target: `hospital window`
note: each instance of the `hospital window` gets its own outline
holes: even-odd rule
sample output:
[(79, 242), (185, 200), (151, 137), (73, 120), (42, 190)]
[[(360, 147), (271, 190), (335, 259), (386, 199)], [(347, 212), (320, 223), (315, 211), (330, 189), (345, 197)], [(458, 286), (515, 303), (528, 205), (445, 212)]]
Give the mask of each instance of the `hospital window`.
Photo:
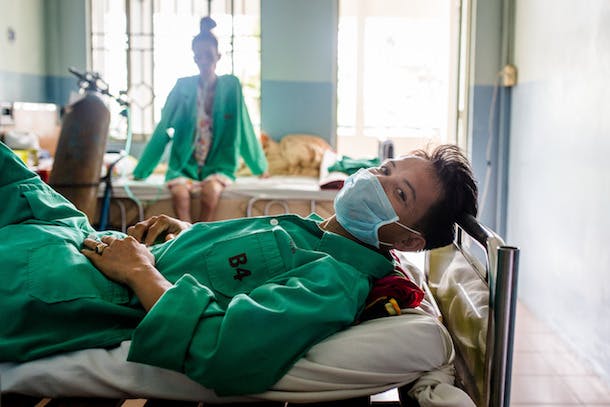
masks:
[(462, 5), (460, 1), (434, 0), (339, 0), (337, 105), (337, 149), (339, 153), (354, 157), (370, 156), (382, 141), (392, 140), (396, 154), (403, 154), (413, 149), (446, 142), (462, 144), (463, 107), (458, 92), (459, 84), (460, 28)]
[[(131, 102), (133, 140), (144, 140), (152, 133), (168, 94), (178, 78), (198, 74), (191, 50), (191, 40), (199, 31), (199, 20), (209, 14), (218, 24), (213, 31), (219, 41), (219, 50), (222, 56), (217, 65), (217, 75), (233, 73), (242, 83), (245, 100), (255, 128), (260, 128), (260, 9), (258, 1), (211, 0), (203, 1), (181, 0), (89, 0), (90, 20), (90, 69), (99, 73), (109, 85), (112, 94), (125, 89)], [(125, 137), (125, 124), (118, 113), (121, 107), (110, 104), (112, 110), (111, 137), (118, 140)]]

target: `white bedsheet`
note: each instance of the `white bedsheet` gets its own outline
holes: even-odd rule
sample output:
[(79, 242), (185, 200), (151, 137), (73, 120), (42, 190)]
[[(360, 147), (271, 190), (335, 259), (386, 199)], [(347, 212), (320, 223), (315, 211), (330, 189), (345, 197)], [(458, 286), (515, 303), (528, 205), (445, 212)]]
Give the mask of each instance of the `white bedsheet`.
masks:
[[(333, 200), (337, 192), (336, 190), (321, 190), (319, 186), (319, 179), (315, 177), (295, 176), (274, 176), (262, 179), (254, 176), (236, 178), (235, 182), (224, 190), (222, 196), (227, 198), (252, 197), (257, 197), (261, 199), (283, 199), (306, 200)], [(113, 197), (120, 198), (136, 198), (142, 201), (154, 201), (170, 198), (170, 194), (164, 182), (164, 175), (154, 174), (144, 180), (135, 180), (124, 177), (113, 179)], [(99, 196), (103, 196), (104, 184), (100, 184)]]
[(269, 391), (256, 395), (226, 398), (220, 398), (212, 391), (201, 386), (179, 373), (155, 367), (125, 361), (130, 342), (126, 341), (115, 349), (91, 349), (59, 355), (21, 364), (0, 363), (1, 392), (13, 392), (48, 397), (68, 396), (125, 398), (129, 397), (174, 399), (219, 402), (258, 400), (262, 399), (295, 402), (327, 401), (373, 394), (416, 381), (412, 393), (418, 396), (421, 406), (474, 406), (466, 394), (451, 385), (453, 381), (452, 368), (453, 349), (448, 332), (435, 318), (421, 311), (410, 309), (399, 316), (382, 318), (365, 322), (333, 335), (315, 346)]

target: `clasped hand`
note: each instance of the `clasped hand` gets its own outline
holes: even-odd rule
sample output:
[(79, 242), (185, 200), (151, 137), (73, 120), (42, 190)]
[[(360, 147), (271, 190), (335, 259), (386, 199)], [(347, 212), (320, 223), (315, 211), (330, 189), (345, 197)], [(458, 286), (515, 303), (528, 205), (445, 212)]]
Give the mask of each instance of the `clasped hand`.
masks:
[(131, 286), (134, 279), (142, 274), (155, 269), (155, 258), (147, 247), (159, 240), (167, 241), (172, 239), (184, 230), (188, 229), (191, 225), (189, 223), (178, 220), (165, 215), (159, 215), (148, 219), (128, 228), (127, 237), (120, 239), (110, 236), (102, 236), (101, 242), (87, 237), (84, 241), (84, 248), (81, 252), (107, 277), (117, 282)]

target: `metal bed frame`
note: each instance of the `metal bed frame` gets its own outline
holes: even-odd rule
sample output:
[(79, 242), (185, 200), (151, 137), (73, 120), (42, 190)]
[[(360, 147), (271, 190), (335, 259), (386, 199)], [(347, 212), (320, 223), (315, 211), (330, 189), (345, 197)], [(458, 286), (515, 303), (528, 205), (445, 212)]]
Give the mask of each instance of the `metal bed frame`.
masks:
[[(452, 245), (427, 252), (425, 271), (429, 279), (429, 286), (433, 286), (432, 273), (452, 273), (459, 267), (464, 270), (464, 266), (486, 285), (489, 295), (489, 311), (487, 316), (486, 351), (484, 356), (483, 377), (477, 377), (467, 357), (462, 351), (459, 340), (448, 326), (454, 342), (456, 355), (454, 362), (456, 371), (456, 384), (469, 394), (477, 406), (494, 407), (510, 407), (511, 374), (516, 304), (519, 248), (505, 245), (499, 236), (472, 217), (468, 217), (459, 222), (455, 241)], [(369, 395), (352, 399), (303, 404), (314, 407), (368, 407), (376, 405)], [(419, 405), (411, 399), (407, 394), (411, 387), (411, 383), (398, 389), (400, 402), (382, 402), (378, 405), (410, 407)], [(18, 395), (2, 394), (2, 402), (11, 405), (34, 405), (41, 399)], [(74, 407), (83, 405), (83, 399), (68, 399), (64, 400), (51, 400), (54, 406)], [(246, 405), (277, 407), (293, 406), (293, 403), (275, 402), (251, 402)], [(92, 399), (100, 406), (114, 406), (123, 405), (124, 400), (102, 399)], [(211, 403), (177, 402), (181, 406), (190, 407), (215, 406)], [(449, 321), (448, 310), (443, 308), (443, 304), (438, 302), (438, 306), (445, 321)], [(146, 406), (157, 406), (158, 400), (149, 400)], [(478, 255), (473, 251), (475, 245), (483, 252)], [(232, 405), (241, 407), (246, 404), (237, 403)], [(93, 400), (84, 398), (86, 405)], [(431, 267), (432, 259), (436, 261), (435, 266)]]
[[(519, 248), (505, 245), (503, 240), (498, 235), (471, 216), (458, 221), (456, 239), (449, 248), (428, 252), (426, 263), (426, 273), (433, 271), (428, 269), (432, 258), (436, 256), (436, 261), (441, 264), (440, 273), (452, 273), (460, 262), (467, 262), (475, 275), (487, 286), (489, 295), (489, 309), (487, 317), (486, 349), (484, 356), (483, 377), (477, 377), (477, 372), (472, 371), (472, 361), (467, 360), (460, 345), (460, 339), (451, 331), (456, 352), (455, 365), (458, 385), (466, 391), (478, 406), (499, 407), (508, 407), (510, 403), (511, 377), (516, 306)], [(448, 318), (448, 311), (439, 302), (439, 307), (446, 321)], [(478, 247), (481, 251), (478, 256), (475, 251)]]

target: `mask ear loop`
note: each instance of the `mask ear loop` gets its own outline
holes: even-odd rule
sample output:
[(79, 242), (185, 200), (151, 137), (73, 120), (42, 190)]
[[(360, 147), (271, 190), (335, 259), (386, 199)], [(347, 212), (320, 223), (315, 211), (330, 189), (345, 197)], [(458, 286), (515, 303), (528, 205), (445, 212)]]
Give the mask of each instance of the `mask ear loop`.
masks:
[[(397, 221), (393, 222), (395, 223), (402, 227), (406, 230), (419, 236), (423, 237), (423, 234), (420, 232)], [(394, 246), (394, 244), (385, 242), (379, 241), (380, 246), (382, 244), (386, 246)]]
[(416, 234), (423, 237), (423, 234), (420, 232), (399, 222), (398, 221), (394, 222), (408, 231), (412, 233)]

